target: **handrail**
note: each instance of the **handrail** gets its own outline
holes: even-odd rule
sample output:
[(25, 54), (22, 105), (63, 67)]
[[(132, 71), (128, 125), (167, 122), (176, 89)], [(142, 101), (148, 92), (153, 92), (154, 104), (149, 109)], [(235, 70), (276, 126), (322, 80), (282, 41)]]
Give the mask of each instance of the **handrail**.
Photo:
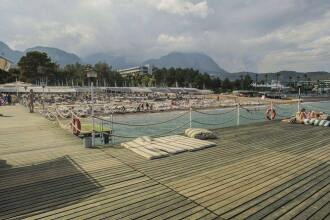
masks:
[(136, 127), (151, 126), (153, 126), (167, 123), (173, 121), (186, 115), (187, 114), (189, 113), (187, 112), (184, 113), (178, 116), (165, 121), (155, 123), (143, 124), (131, 124), (118, 122), (106, 120), (107, 119), (100, 118), (96, 116), (94, 116), (94, 118), (115, 124), (120, 125)]
[(194, 120), (192, 120), (192, 122), (203, 125), (221, 125), (226, 124), (230, 122), (234, 121), (234, 118), (230, 118), (232, 119), (219, 123), (206, 123)]
[(222, 115), (230, 113), (236, 111), (236, 108), (233, 108), (232, 110), (224, 112), (218, 113), (208, 113), (200, 111), (199, 110), (193, 109), (193, 111), (201, 114), (210, 115)]

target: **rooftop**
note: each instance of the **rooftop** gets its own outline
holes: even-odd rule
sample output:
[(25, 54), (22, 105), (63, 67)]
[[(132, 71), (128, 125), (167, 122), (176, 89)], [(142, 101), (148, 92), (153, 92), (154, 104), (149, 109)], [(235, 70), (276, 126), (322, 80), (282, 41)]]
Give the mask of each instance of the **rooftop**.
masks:
[(330, 216), (330, 173), (329, 169), (330, 151), (330, 142), (329, 129), (322, 127), (284, 124), (279, 122), (272, 122), (220, 129), (216, 131), (221, 138), (217, 141), (218, 146), (199, 151), (184, 153), (156, 160), (148, 160), (128, 150), (119, 147), (102, 149), (84, 149), (80, 140), (62, 130), (55, 124), (44, 119), (36, 114), (30, 114), (21, 106), (0, 108), (1, 113), (8, 117), (0, 117), (0, 198), (0, 219), (29, 217), (50, 219), (59, 218), (92, 218), (131, 219), (135, 218), (212, 219), (219, 217), (223, 219), (257, 219), (261, 218), (272, 219), (278, 218), (289, 219), (293, 218), (302, 219), (322, 219)]

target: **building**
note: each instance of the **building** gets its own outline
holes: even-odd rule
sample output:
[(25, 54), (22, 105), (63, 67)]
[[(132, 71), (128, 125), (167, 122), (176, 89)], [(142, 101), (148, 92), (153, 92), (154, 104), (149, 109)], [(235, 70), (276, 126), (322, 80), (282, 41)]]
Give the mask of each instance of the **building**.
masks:
[(149, 65), (142, 65), (144, 66), (140, 66), (129, 68), (123, 69), (119, 69), (118, 72), (124, 77), (134, 76), (139, 75), (152, 74), (155, 68), (153, 66)]
[(4, 57), (0, 56), (0, 69), (4, 71), (8, 72), (12, 63), (11, 61)]

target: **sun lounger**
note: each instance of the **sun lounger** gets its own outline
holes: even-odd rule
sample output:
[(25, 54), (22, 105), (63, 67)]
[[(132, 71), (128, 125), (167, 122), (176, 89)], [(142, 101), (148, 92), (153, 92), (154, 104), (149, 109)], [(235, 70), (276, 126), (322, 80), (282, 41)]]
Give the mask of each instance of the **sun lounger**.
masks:
[(325, 126), (324, 125), (326, 121), (327, 120), (320, 120), (319, 124), (317, 125), (321, 126)]
[(212, 142), (199, 140), (178, 135), (172, 135), (174, 136), (169, 136), (152, 139), (144, 138), (138, 138), (132, 141), (126, 142), (120, 145), (148, 159), (154, 159), (169, 156), (169, 154), (175, 154), (187, 151), (193, 151), (203, 149), (209, 147), (217, 145)]
[(314, 126), (318, 126), (320, 122), (320, 120), (319, 119), (315, 119), (313, 124)]
[(310, 125), (314, 125), (314, 123), (316, 119), (315, 118), (311, 118), (313, 119), (310, 119), (309, 123)]
[(156, 150), (151, 150), (150, 147), (145, 147), (132, 141), (129, 142), (125, 142), (120, 145), (142, 156), (147, 158), (148, 159), (154, 159), (168, 156), (168, 153), (163, 152), (155, 149)]

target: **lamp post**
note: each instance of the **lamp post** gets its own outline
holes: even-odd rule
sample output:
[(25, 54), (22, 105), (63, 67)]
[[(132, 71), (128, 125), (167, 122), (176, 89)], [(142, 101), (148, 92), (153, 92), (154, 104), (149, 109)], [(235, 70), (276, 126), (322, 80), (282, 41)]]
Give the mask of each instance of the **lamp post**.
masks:
[(300, 109), (301, 95), (301, 84), (300, 83), (296, 84), (298, 85), (298, 106), (297, 104), (298, 111), (299, 113)]
[(91, 66), (87, 66), (84, 71), (85, 71), (87, 77), (90, 85), (91, 100), (92, 104), (92, 113), (91, 111), (92, 119), (92, 145), (94, 148), (95, 144), (95, 130), (94, 107), (94, 98), (93, 83), (93, 79), (97, 78), (97, 73), (93, 69)]

